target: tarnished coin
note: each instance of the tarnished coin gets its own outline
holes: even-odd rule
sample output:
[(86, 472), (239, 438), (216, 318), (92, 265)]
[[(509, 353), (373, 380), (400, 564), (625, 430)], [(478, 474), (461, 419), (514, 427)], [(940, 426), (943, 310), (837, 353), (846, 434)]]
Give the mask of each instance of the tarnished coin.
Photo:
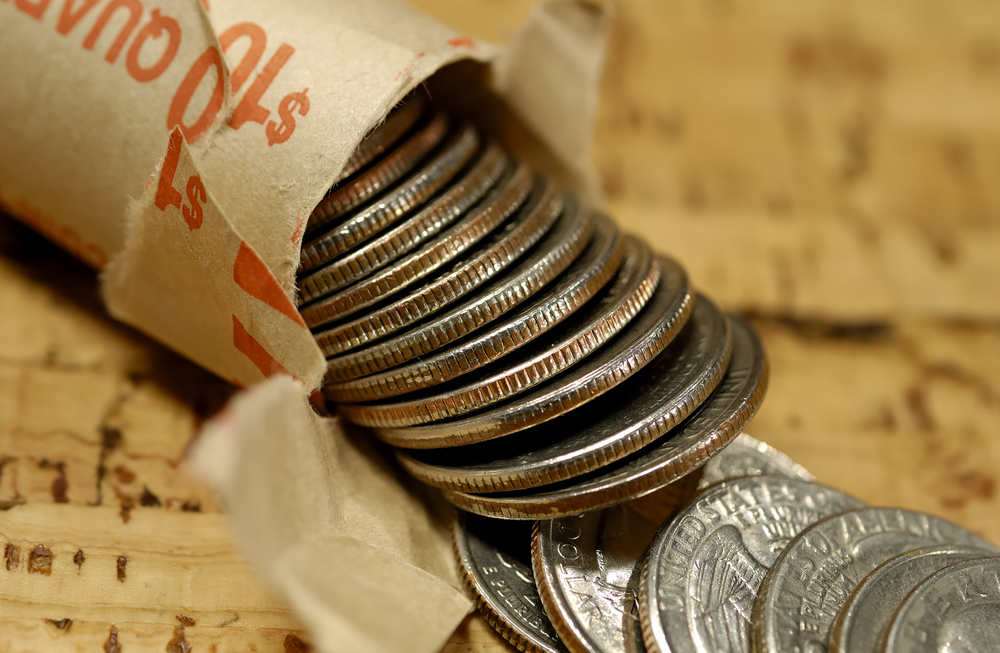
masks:
[[(404, 467), (419, 480), (443, 489), (480, 493), (525, 490), (577, 477), (610, 464), (639, 450), (682, 421), (707, 398), (721, 378), (729, 360), (727, 326), (724, 316), (708, 304), (698, 305), (689, 325), (665, 351), (631, 379), (602, 397), (559, 418), (514, 434), (486, 442), (437, 450), (396, 452)], [(677, 270), (670, 270), (669, 259), (663, 259), (665, 273), (663, 283), (674, 283)], [(752, 360), (754, 352), (749, 348), (739, 356)], [(757, 378), (764, 372), (761, 360)]]
[(888, 559), (914, 549), (943, 544), (951, 544), (996, 550), (990, 543), (961, 527), (933, 516), (895, 508), (865, 508), (830, 517), (818, 522), (792, 540), (768, 573), (753, 612), (753, 636), (757, 653), (773, 653), (827, 646), (833, 621), (849, 595), (866, 575)]
[(496, 143), (490, 145), (465, 174), (445, 191), (403, 223), (327, 264), (300, 280), (301, 301), (309, 301), (335, 291), (366, 276), (388, 264), (422, 244), (448, 226), (478, 202), (499, 181), (508, 165), (508, 158)]
[(387, 155), (353, 179), (335, 187), (314, 208), (307, 223), (306, 238), (328, 228), (351, 211), (391, 186), (408, 173), (443, 140), (448, 130), (448, 119), (443, 114), (439, 114)]
[[(412, 363), (378, 374), (339, 384), (328, 384), (324, 389), (325, 396), (339, 402), (354, 402), (377, 401), (436, 386), (488, 365), (544, 336), (573, 314), (572, 307), (566, 306), (561, 312), (539, 315), (533, 311), (534, 305), (515, 313), (510, 320), (504, 320), (483, 334), (437, 351)], [(658, 282), (660, 269), (648, 245), (634, 238), (621, 238), (616, 233), (615, 240), (621, 239), (624, 245), (615, 284), (619, 289), (622, 304), (635, 296), (647, 299)]]
[[(572, 312), (591, 297), (613, 277), (620, 263), (622, 249), (619, 230), (606, 218), (595, 216), (573, 195), (567, 195), (565, 211), (556, 224), (534, 248), (523, 257), (509, 273), (484, 286), (462, 302), (399, 334), (328, 360), (325, 382), (342, 382), (391, 368), (426, 355), (496, 321), (529, 302), (540, 309), (539, 316), (547, 315), (546, 310)], [(555, 306), (538, 304), (555, 295)]]
[[(338, 257), (383, 231), (424, 203), (454, 178), (465, 166), (477, 151), (480, 141), (478, 133), (470, 125), (463, 129), (430, 160), (375, 201), (319, 235), (307, 241), (302, 247), (301, 264), (304, 269), (321, 265)], [(309, 289), (319, 290), (321, 286), (314, 283), (304, 285), (303, 292), (307, 295), (306, 299), (312, 299), (319, 295), (310, 294)]]
[(1000, 557), (985, 557), (959, 562), (936, 572), (913, 589), (894, 614), (884, 638), (882, 652), (887, 653), (976, 653), (1000, 651)]
[(343, 168), (334, 181), (334, 185), (348, 178), (380, 156), (391, 147), (407, 132), (414, 126), (426, 107), (427, 102), (423, 92), (410, 93), (396, 108), (391, 111), (382, 123), (375, 128), (360, 142)]
[[(645, 495), (663, 486), (696, 488), (700, 476), (690, 471), (732, 440), (752, 418), (764, 396), (767, 383), (766, 359), (759, 340), (742, 320), (734, 316), (731, 320), (733, 335), (733, 351), (729, 369), (716, 390), (690, 418), (651, 445), (626, 458), (578, 478), (527, 491), (496, 494), (473, 494), (446, 490), (445, 497), (460, 508), (477, 513), (511, 519), (548, 518), (596, 509)], [(668, 366), (668, 373), (656, 372), (660, 382), (651, 383), (641, 377), (633, 384), (627, 384), (588, 409), (595, 413), (594, 422), (627, 416), (640, 429), (655, 435), (667, 431), (675, 422), (676, 396), (661, 394), (659, 383), (671, 384)], [(648, 404), (632, 398), (640, 396), (648, 397)], [(604, 405), (608, 416), (600, 414), (600, 405)], [(675, 495), (681, 499), (686, 496), (678, 490)], [(615, 408), (620, 400), (623, 408)]]
[(528, 652), (565, 653), (565, 648), (542, 607), (531, 568), (530, 553), (531, 524), (500, 521), (462, 513), (456, 520), (453, 533), (456, 553), (465, 584), (472, 594), (478, 609), (492, 626), (509, 642), (519, 650)]
[[(765, 443), (757, 440), (743, 432), (702, 467), (699, 487), (704, 488), (715, 483), (744, 476), (773, 475), (780, 475), (798, 478), (809, 481), (814, 481), (815, 477), (803, 467), (795, 462), (785, 454)], [(736, 357), (734, 341), (734, 362)]]
[[(311, 326), (325, 326), (316, 336), (317, 342), (328, 356), (341, 352), (409, 325), (461, 298), (500, 273), (543, 236), (562, 211), (562, 197), (550, 184), (543, 182), (526, 196), (519, 172), (515, 172), (516, 179), (493, 192), (465, 217), (425, 247), (374, 275), (332, 296), (300, 309), (303, 319)], [(364, 317), (348, 320), (345, 316), (369, 307)]]
[(674, 494), (661, 490), (640, 499), (600, 511), (536, 522), (531, 543), (532, 568), (542, 602), (558, 633), (572, 653), (640, 653), (644, 650), (638, 610), (638, 583), (644, 554), (660, 525), (672, 512), (676, 504)]
[(840, 491), (803, 480), (774, 476), (757, 476), (732, 480), (710, 487), (680, 512), (658, 533), (651, 546), (643, 570), (640, 586), (640, 607), (644, 643), (650, 651), (676, 653), (730, 651), (750, 651), (748, 627), (753, 603), (766, 572), (792, 537), (817, 520), (826, 516), (863, 505), (860, 501)]
[(990, 551), (951, 544), (914, 550), (890, 559), (868, 574), (850, 595), (835, 620), (831, 631), (829, 651), (833, 653), (867, 653), (876, 651), (892, 615), (909, 592), (921, 582), (935, 572), (957, 562), (990, 555)]

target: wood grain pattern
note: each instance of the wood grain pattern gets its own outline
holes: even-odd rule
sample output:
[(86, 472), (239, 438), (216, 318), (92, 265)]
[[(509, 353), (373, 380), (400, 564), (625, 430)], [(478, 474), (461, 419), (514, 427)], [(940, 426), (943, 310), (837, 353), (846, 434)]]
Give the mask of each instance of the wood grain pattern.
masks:
[[(749, 312), (765, 341), (773, 369), (769, 396), (749, 431), (788, 453), (826, 482), (874, 504), (903, 506), (942, 515), (1000, 543), (996, 471), (1000, 465), (1000, 304), (1000, 195), (992, 182), (1000, 170), (1000, 39), (993, 30), (999, 9), (973, 0), (920, 2), (691, 0), (622, 0), (617, 8), (594, 155), (614, 218), (682, 261), (696, 284), (727, 308)], [(263, 588), (236, 548), (217, 498), (185, 471), (184, 454), (201, 421), (216, 411), (232, 393), (230, 386), (106, 316), (98, 300), (96, 274), (10, 220), (0, 219), (0, 544), (0, 651), (303, 651), (309, 639), (280, 599)], [(531, 8), (529, 0), (412, 1), (472, 35), (506, 39)], [(473, 614), (444, 648), (450, 653), (510, 650), (483, 620)]]

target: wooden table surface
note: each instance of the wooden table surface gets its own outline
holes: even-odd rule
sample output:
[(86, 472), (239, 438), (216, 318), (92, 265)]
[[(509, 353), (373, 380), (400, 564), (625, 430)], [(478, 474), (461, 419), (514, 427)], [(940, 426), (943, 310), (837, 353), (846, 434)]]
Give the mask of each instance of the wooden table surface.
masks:
[[(996, 470), (1000, 461), (1000, 194), (1000, 56), (999, 9), (973, 0), (867, 3), (859, 1), (631, 0), (618, 2), (593, 152), (613, 217), (684, 263), (697, 285), (727, 308), (749, 314), (764, 338), (773, 371), (768, 398), (749, 431), (788, 453), (826, 482), (875, 505), (903, 506), (944, 516), (1000, 543)], [(185, 470), (184, 453), (197, 429), (233, 392), (228, 385), (104, 314), (95, 273), (6, 217), (0, 223), (0, 570), (0, 650), (300, 651), (308, 647), (308, 636), (280, 599), (261, 586), (231, 538), (223, 505)], [(531, 2), (418, 0), (413, 3), (473, 34), (502, 41), (523, 18)], [(507, 650), (481, 618), (469, 617), (445, 648), (450, 652)]]

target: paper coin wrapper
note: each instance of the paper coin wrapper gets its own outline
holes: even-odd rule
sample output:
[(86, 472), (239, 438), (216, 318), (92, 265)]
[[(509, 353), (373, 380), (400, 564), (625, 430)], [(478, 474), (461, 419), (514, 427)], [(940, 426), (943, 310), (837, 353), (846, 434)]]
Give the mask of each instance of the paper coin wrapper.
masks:
[[(295, 306), (295, 276), (306, 221), (362, 139), (408, 92), (447, 65), (467, 58), (492, 67), (493, 86), (536, 137), (500, 118), (485, 129), (535, 165), (561, 166), (560, 178), (586, 187), (588, 147), (604, 44), (605, 12), (590, 5), (559, 1), (538, 7), (506, 50), (476, 41), (391, 0), (0, 0), (0, 202), (10, 212), (102, 271), (103, 295), (110, 313), (228, 380), (247, 388), (205, 430), (194, 453), (195, 464), (215, 482), (231, 511), (239, 538), (258, 570), (287, 597), (322, 651), (431, 651), (439, 648), (472, 606), (461, 588), (450, 552), (446, 509), (436, 510), (433, 496), (405, 480), (365, 433), (349, 433), (336, 418), (319, 417), (307, 399), (320, 383), (326, 362)], [(431, 91), (455, 95), (457, 105), (487, 96), (446, 80), (454, 66), (430, 81)], [(509, 113), (478, 107), (482, 116)]]

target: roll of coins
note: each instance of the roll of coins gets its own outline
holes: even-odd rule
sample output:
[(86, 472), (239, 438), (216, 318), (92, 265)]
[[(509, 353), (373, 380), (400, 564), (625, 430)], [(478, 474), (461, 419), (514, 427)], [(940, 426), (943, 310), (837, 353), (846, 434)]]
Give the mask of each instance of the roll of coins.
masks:
[(725, 312), (696, 290), (682, 266), (517, 159), (477, 127), (457, 120), (418, 92), (399, 105), (360, 146), (309, 218), (300, 266), (300, 312), (327, 358), (323, 394), (332, 409), (393, 447), (404, 469), (466, 513), (454, 523), (455, 558), (478, 609), (506, 640), (522, 651), (607, 653), (745, 651), (925, 651), (941, 643), (976, 642), (982, 651), (1000, 646), (993, 614), (1000, 614), (997, 548), (974, 534), (930, 515), (887, 508), (870, 508), (843, 491), (821, 485), (790, 457), (742, 432), (762, 405), (770, 374), (764, 346), (750, 322)]

